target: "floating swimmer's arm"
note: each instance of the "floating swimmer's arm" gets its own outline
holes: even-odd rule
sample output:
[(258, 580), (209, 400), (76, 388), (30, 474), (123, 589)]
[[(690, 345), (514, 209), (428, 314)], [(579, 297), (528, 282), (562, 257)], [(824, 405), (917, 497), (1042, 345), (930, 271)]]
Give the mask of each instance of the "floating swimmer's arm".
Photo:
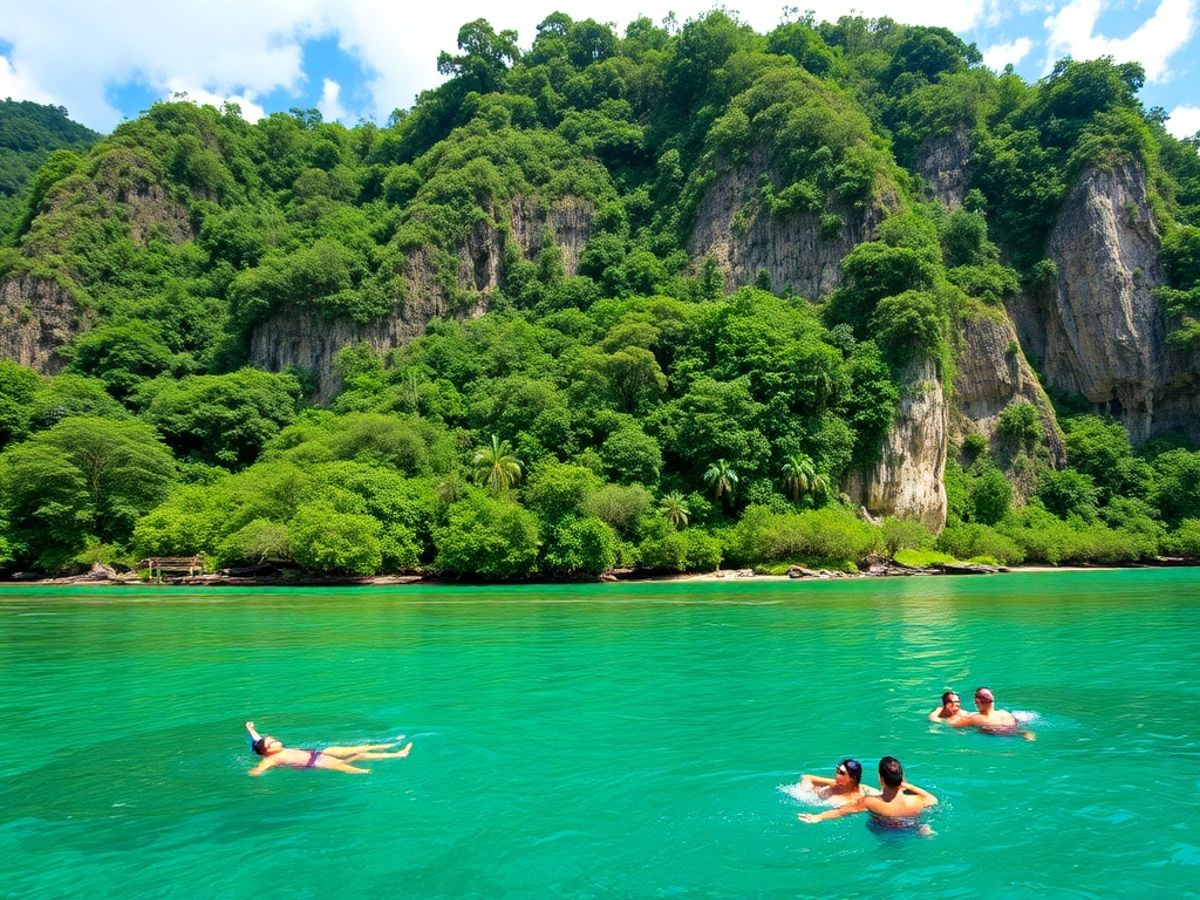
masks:
[(982, 724), (986, 721), (979, 714), (961, 713), (960, 714), (945, 720), (947, 724), (953, 727), (967, 727)]
[(816, 786), (831, 786), (837, 783), (835, 779), (807, 774), (801, 776), (801, 783), (807, 783)]
[(862, 797), (857, 800), (842, 806), (831, 809), (819, 814), (802, 813), (797, 816), (799, 820), (809, 824), (831, 819), (839, 818), (861, 812), (866, 811), (866, 798)]
[(274, 757), (265, 757), (253, 768), (247, 773), (251, 776), (260, 776), (268, 770), (276, 765), (276, 761)]
[(944, 718), (941, 714), (943, 711), (944, 707), (940, 706), (932, 711), (928, 716), (928, 721), (935, 722), (942, 720)]
[(256, 741), (260, 740), (260, 736), (255, 729), (254, 721), (245, 721), (245, 727), (249, 734), (252, 741)]

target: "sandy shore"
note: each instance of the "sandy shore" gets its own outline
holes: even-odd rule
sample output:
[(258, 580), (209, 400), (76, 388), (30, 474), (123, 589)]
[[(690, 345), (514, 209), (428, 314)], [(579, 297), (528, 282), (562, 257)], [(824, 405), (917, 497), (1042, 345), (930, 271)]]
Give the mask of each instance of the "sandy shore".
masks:
[[(1156, 563), (1143, 563), (1124, 566), (1031, 566), (981, 567), (976, 571), (959, 571), (947, 572), (917, 569), (850, 573), (830, 570), (805, 570), (809, 573), (801, 576), (758, 574), (749, 569), (722, 569), (711, 572), (649, 577), (602, 577), (599, 581), (605, 583), (651, 583), (730, 581), (744, 582), (765, 581), (815, 581), (877, 578), (942, 577), (953, 575), (989, 575), (1011, 573), (1051, 573), (1091, 571), (1114, 571), (1122, 569), (1200, 566), (1200, 560), (1169, 559)], [(390, 575), (367, 577), (312, 576), (306, 577), (242, 577), (211, 574), (167, 579), (156, 582), (145, 581), (130, 573), (115, 574), (110, 578), (95, 572), (77, 576), (0, 582), (10, 584), (77, 586), (115, 586), (119, 585), (288, 587), (438, 585), (492, 584), (417, 575)], [(530, 584), (597, 583), (594, 579), (569, 580), (557, 579), (509, 583), (514, 584)]]

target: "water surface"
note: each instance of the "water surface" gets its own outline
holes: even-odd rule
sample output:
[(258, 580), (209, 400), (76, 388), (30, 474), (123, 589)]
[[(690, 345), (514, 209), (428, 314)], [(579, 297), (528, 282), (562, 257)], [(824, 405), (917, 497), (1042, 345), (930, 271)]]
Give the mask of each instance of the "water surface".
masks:
[[(0, 587), (0, 895), (241, 896), (261, 890), (288, 897), (429, 896), (1015, 896), (1105, 896), (1196, 891), (1200, 874), (1200, 570), (1142, 570), (831, 582), (731, 582), (487, 588), (417, 587), (296, 590)], [(874, 833), (861, 816), (808, 826), (795, 819), (808, 808), (782, 789), (806, 770), (829, 775), (838, 758), (856, 755), (870, 774), (883, 753), (901, 758), (910, 780), (940, 795), (931, 838)], [(416, 742), (410, 759), (376, 762), (370, 776), (277, 769), (255, 780), (241, 724), (247, 717), (294, 747), (408, 736)], [(924, 720), (947, 685), (968, 697), (979, 683), (993, 687), (1001, 706), (1031, 712), (1036, 743), (951, 731)]]

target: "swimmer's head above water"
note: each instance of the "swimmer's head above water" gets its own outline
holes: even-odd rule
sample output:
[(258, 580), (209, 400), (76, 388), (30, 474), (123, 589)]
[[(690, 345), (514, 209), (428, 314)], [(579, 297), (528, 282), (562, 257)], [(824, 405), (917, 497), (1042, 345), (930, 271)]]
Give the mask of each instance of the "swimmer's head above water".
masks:
[(993, 692), (987, 687), (979, 687), (976, 691), (974, 697), (977, 708), (994, 705), (995, 701)]
[(252, 750), (257, 754), (261, 756), (265, 756), (283, 749), (283, 745), (281, 741), (270, 736), (262, 736), (251, 743)]
[(882, 784), (888, 787), (897, 788), (903, 784), (904, 780), (903, 768), (899, 760), (890, 756), (886, 756), (880, 759), (878, 770), (879, 776)]
[(855, 786), (861, 784), (862, 770), (861, 764), (858, 760), (851, 758), (846, 758), (841, 761), (835, 769), (835, 773), (839, 778), (844, 776), (850, 780)]

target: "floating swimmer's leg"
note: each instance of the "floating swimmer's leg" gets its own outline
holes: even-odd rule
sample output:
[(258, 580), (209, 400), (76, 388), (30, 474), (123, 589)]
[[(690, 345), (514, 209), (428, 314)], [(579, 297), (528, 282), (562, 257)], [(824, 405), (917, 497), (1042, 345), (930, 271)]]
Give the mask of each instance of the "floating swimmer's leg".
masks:
[(374, 760), (394, 758), (403, 758), (408, 756), (412, 747), (412, 742), (409, 742), (405, 747), (398, 751), (394, 752), (360, 752), (346, 758), (348, 762), (354, 762), (366, 760)]

